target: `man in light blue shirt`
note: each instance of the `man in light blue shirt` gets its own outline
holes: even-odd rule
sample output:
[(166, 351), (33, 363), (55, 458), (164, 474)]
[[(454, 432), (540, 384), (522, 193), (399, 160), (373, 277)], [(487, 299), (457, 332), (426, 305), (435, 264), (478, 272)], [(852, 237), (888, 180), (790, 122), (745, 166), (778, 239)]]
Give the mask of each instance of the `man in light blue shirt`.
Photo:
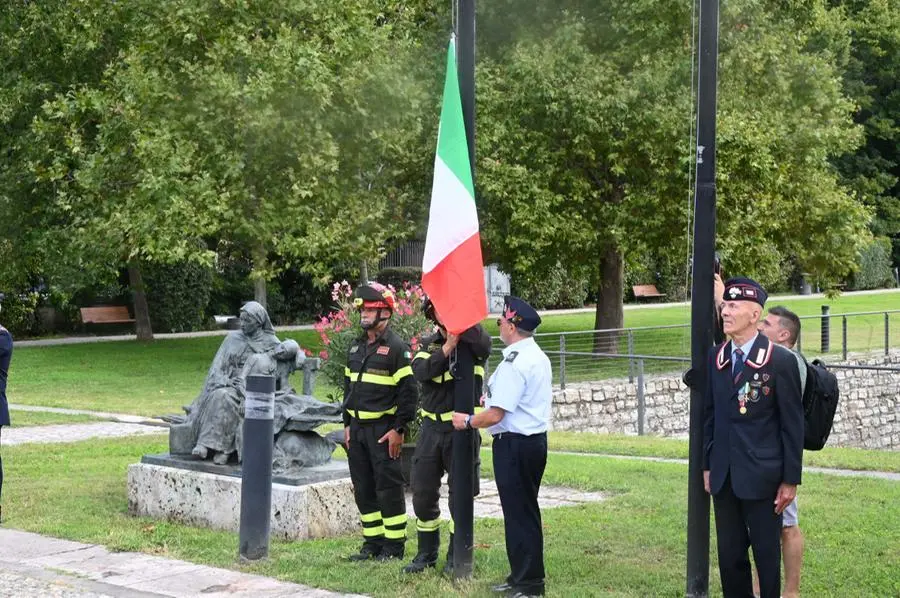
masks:
[(505, 300), (504, 315), (497, 320), (501, 339), (506, 346), (502, 353), (504, 359), (495, 369), (487, 385), (484, 411), (477, 414), (453, 413), (453, 424), (457, 429), (488, 428), (493, 437), (493, 462), (496, 482), (503, 511), (507, 553), (511, 571), (505, 582), (495, 587), (494, 591), (517, 597), (544, 595), (543, 537), (538, 495), (547, 457), (547, 430), (551, 414), (552, 376), (550, 361), (534, 340), (533, 334), (542, 319), (526, 301), (509, 295)]

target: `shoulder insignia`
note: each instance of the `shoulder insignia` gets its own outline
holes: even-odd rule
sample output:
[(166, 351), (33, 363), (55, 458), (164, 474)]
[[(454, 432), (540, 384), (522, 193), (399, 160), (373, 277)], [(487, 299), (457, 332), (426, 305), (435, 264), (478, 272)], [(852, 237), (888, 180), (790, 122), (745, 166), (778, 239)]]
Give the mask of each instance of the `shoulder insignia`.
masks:
[(381, 346), (377, 349), (376, 353), (379, 355), (389, 355), (390, 351), (390, 347), (388, 346)]
[(518, 351), (512, 351), (505, 357), (504, 361), (512, 363), (516, 359), (518, 355)]
[(722, 344), (717, 353), (716, 360), (716, 367), (718, 370), (722, 370), (731, 363), (730, 354), (726, 357), (725, 354), (726, 348), (730, 342), (728, 340)]
[(350, 354), (357, 352), (359, 348), (359, 345), (355, 344), (350, 347), (349, 352)]
[(403, 355), (405, 359), (409, 360), (412, 356), (411, 351), (407, 351), (404, 351)]
[(759, 369), (766, 365), (771, 359), (772, 355), (774, 352), (775, 343), (770, 342), (767, 338), (763, 337), (762, 346), (759, 347), (755, 356), (752, 356), (746, 360), (746, 364), (756, 369)]

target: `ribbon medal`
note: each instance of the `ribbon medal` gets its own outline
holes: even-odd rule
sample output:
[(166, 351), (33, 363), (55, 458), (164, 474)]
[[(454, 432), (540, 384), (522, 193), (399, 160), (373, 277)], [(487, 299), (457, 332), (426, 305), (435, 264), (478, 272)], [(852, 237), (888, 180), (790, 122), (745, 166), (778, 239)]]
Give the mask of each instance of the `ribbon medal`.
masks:
[(747, 409), (746, 404), (748, 397), (748, 393), (749, 387), (748, 383), (745, 383), (738, 394), (739, 414), (743, 415), (747, 413)]

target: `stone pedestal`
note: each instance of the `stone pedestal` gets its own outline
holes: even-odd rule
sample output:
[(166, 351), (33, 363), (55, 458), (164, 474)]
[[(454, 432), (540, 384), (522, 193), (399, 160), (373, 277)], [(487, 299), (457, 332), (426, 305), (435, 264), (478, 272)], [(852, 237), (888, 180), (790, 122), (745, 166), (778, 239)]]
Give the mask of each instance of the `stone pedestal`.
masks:
[[(130, 465), (128, 471), (128, 494), (129, 512), (134, 515), (173, 520), (190, 525), (238, 532), (240, 516), (241, 477), (142, 462)], [(272, 483), (271, 533), (273, 537), (296, 540), (337, 536), (356, 532), (360, 528), (346, 461), (335, 461), (326, 465), (304, 471), (308, 476), (308, 483), (298, 482), (294, 485)]]

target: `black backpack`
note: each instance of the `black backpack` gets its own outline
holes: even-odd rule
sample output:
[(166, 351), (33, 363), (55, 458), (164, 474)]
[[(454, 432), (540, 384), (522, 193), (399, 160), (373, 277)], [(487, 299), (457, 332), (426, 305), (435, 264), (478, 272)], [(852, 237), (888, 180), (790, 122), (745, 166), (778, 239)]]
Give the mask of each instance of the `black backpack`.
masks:
[(826, 368), (825, 364), (818, 359), (807, 363), (806, 385), (803, 395), (803, 402), (805, 423), (804, 442), (804, 450), (821, 450), (825, 445), (831, 431), (836, 411), (840, 393), (836, 376)]

